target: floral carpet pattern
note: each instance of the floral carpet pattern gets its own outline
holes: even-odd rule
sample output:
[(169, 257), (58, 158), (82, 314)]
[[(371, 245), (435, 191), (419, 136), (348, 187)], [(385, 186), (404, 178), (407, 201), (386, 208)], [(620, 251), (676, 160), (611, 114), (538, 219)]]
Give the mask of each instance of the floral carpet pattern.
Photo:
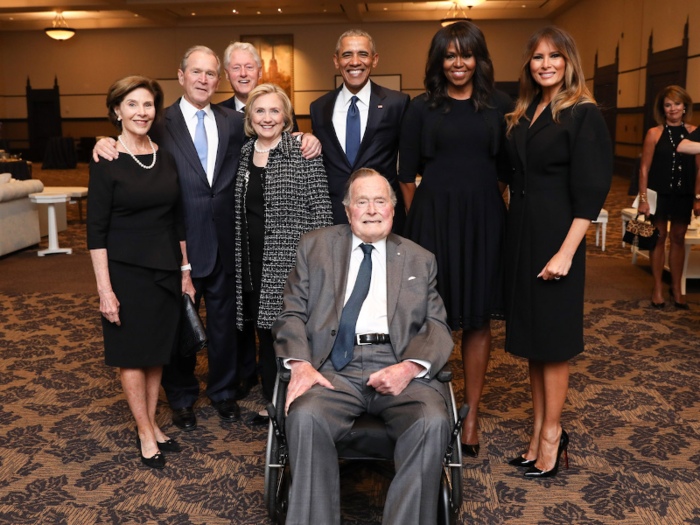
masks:
[[(190, 433), (179, 432), (170, 422), (170, 412), (164, 401), (159, 408), (158, 423), (182, 444), (182, 454), (166, 454), (167, 467), (159, 472), (141, 465), (135, 443), (135, 429), (116, 371), (105, 366), (96, 295), (43, 293), (0, 294), (0, 525), (40, 524), (45, 525), (123, 524), (174, 525), (269, 525), (263, 501), (264, 454), (267, 429), (250, 425), (249, 420), (263, 405), (258, 386), (241, 404), (242, 420), (232, 423), (221, 421), (203, 393), (195, 406), (199, 427)], [(587, 300), (585, 307), (586, 352), (572, 360), (570, 390), (562, 422), (570, 437), (569, 467), (550, 480), (529, 480), (506, 462), (524, 451), (532, 419), (526, 362), (503, 352), (504, 323), (494, 322), (494, 346), (480, 411), (480, 456), (464, 459), (464, 499), (459, 524), (482, 525), (640, 525), (655, 524), (700, 525), (700, 307), (691, 303), (691, 311), (649, 309), (648, 300)], [(379, 524), (388, 481), (380, 475), (361, 469), (342, 480), (343, 523), (355, 525)], [(626, 188), (618, 182), (607, 204), (611, 217), (605, 254), (589, 243), (589, 257), (630, 257), (620, 246), (619, 208), (627, 206)], [(66, 244), (85, 250), (83, 229), (70, 209)], [(458, 347), (452, 358), (456, 395), (461, 399), (463, 377)], [(202, 381), (206, 378), (206, 351), (199, 358), (197, 373)]]

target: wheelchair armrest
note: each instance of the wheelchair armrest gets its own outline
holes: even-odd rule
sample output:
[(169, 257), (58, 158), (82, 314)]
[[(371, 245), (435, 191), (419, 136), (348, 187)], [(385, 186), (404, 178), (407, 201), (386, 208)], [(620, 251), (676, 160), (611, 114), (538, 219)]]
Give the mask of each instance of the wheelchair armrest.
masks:
[(289, 383), (291, 378), (291, 370), (286, 368), (282, 368), (279, 373), (280, 378), (280, 382), (285, 383)]
[(450, 365), (447, 362), (442, 369), (437, 373), (436, 377), (438, 381), (443, 383), (447, 383), (451, 382), (453, 377)]

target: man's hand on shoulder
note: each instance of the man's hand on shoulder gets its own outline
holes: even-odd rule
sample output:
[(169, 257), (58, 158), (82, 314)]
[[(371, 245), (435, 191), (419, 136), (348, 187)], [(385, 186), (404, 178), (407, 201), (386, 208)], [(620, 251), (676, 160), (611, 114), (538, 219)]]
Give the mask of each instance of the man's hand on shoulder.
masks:
[(388, 367), (371, 374), (367, 385), (373, 387), (379, 394), (396, 396), (400, 394), (408, 385), (424, 368), (420, 365), (412, 361), (402, 361), (402, 362)]
[[(322, 148), (320, 140), (311, 133), (303, 133), (302, 136), (300, 149), (303, 157), (307, 160), (311, 160), (319, 156), (322, 152)], [(301, 132), (293, 134), (296, 137)]]
[(116, 140), (110, 137), (106, 137), (97, 142), (93, 150), (93, 158), (95, 162), (99, 162), (100, 158), (101, 157), (107, 160), (111, 161), (119, 157), (119, 153), (116, 147)]
[(289, 407), (294, 400), (302, 395), (311, 388), (314, 384), (318, 384), (327, 388), (334, 389), (331, 383), (321, 374), (308, 363), (309, 362), (296, 360), (294, 361), (289, 361), (288, 365), (291, 370), (291, 379), (288, 387), (285, 408), (285, 414), (288, 414)]

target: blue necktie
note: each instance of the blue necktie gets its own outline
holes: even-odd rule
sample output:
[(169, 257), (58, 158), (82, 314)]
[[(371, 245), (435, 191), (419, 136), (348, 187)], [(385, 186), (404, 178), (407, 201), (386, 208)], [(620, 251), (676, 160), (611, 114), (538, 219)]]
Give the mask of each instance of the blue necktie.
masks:
[(208, 144), (206, 131), (203, 120), (205, 115), (205, 110), (199, 110), (196, 114), (198, 120), (195, 132), (194, 144), (205, 173), (207, 172), (207, 166)]
[(350, 106), (348, 110), (346, 124), (346, 155), (351, 165), (354, 165), (358, 151), (360, 146), (361, 130), (360, 112), (357, 106), (358, 96), (352, 96)]
[(372, 267), (371, 254), (373, 245), (359, 244), (364, 254), (352, 292), (342, 311), (338, 333), (331, 354), (331, 361), (337, 371), (341, 370), (352, 360), (355, 342), (355, 330), (358, 317), (362, 306), (368, 293), (370, 286)]

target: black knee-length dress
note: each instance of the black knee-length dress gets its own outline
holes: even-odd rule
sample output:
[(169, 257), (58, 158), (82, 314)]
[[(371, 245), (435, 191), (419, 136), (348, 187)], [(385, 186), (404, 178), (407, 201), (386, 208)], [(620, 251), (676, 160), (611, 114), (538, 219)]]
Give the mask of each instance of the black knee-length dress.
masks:
[[(151, 169), (143, 169), (128, 154), (123, 153), (114, 161), (101, 160), (90, 164), (89, 198), (87, 217), (87, 237), (89, 250), (106, 248), (111, 285), (120, 305), (119, 315), (121, 327), (102, 318), (106, 365), (111, 366), (137, 368), (168, 364), (177, 342), (181, 303), (181, 278), (180, 265), (182, 258), (179, 242), (185, 239), (180, 189), (175, 161), (168, 152), (158, 149), (156, 165)], [(142, 164), (149, 165), (153, 159), (152, 155), (137, 155)]]
[(598, 108), (592, 103), (584, 103), (561, 110), (558, 123), (554, 121), (550, 106), (546, 107), (534, 123), (530, 126), (539, 98), (530, 107), (508, 140), (508, 151), (514, 168), (509, 189), (511, 197), (508, 213), (506, 251), (506, 281), (507, 315), (505, 351), (535, 361), (554, 362), (566, 361), (583, 351), (584, 295), (586, 246), (584, 238), (575, 252), (569, 273), (558, 280), (546, 280), (536, 277), (561, 247), (575, 218), (596, 220), (611, 186), (613, 161), (612, 143), (604, 120)]
[[(509, 110), (511, 102), (507, 95), (496, 91), (488, 109), (477, 112), (472, 101), (450, 99), (451, 109), (446, 114), (443, 106), (431, 110), (426, 94), (413, 99), (403, 120), (400, 148), (400, 182), (413, 183), (418, 173), (422, 175), (407, 217), (404, 235), (435, 255), (438, 267), (438, 290), (445, 304), (450, 326), (453, 330), (481, 328), (490, 318), (504, 318), (503, 275), (503, 249), (506, 207), (498, 188), (499, 170), (509, 169), (503, 146), (503, 114)], [(498, 161), (505, 158), (506, 164)]]

